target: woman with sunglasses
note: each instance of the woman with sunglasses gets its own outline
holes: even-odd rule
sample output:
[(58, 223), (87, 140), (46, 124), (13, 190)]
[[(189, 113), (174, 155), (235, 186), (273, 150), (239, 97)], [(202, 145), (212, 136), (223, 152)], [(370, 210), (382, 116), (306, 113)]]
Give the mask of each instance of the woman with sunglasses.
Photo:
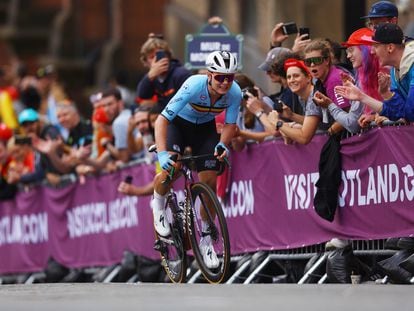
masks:
[(342, 85), (341, 73), (346, 73), (351, 74), (344, 69), (344, 68), (334, 65), (332, 61), (332, 52), (329, 44), (327, 41), (320, 39), (314, 39), (305, 47), (305, 57), (304, 62), (315, 81), (314, 82), (316, 90), (320, 91), (327, 96), (339, 107), (345, 110), (349, 109), (350, 105), (349, 101), (335, 92), (335, 86)]
[[(154, 183), (154, 195), (151, 205), (153, 212), (155, 228), (159, 235), (167, 237), (170, 233), (170, 228), (168, 224), (164, 207), (167, 193), (172, 183), (163, 183), (172, 168), (175, 164), (171, 157), (173, 153), (182, 155), (187, 146), (191, 147), (193, 155), (210, 154), (214, 153), (215, 158), (197, 163), (197, 169), (199, 180), (208, 184), (212, 189), (216, 189), (216, 182), (217, 178), (216, 171), (219, 167), (218, 161), (223, 161), (229, 154), (228, 146), (236, 132), (236, 122), (242, 98), (241, 90), (237, 83), (233, 83), (238, 64), (235, 56), (227, 51), (216, 51), (208, 55), (206, 60), (207, 74), (194, 75), (187, 79), (177, 93), (169, 102), (157, 119), (155, 126), (155, 137), (160, 165), (163, 171), (155, 176)], [(210, 268), (218, 268), (219, 262), (211, 242), (207, 221), (203, 221), (202, 229), (205, 235), (200, 241), (200, 245), (206, 265)], [(226, 110), (225, 121), (220, 137), (216, 130), (215, 116)], [(225, 151), (219, 155), (218, 152), (219, 148)]]

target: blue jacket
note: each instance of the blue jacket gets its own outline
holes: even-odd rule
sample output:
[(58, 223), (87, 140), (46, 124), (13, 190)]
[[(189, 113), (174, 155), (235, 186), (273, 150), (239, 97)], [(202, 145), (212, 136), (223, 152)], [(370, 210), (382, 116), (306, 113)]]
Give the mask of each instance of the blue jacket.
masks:
[(142, 78), (137, 87), (137, 95), (139, 100), (144, 99), (151, 99), (155, 94), (158, 98), (158, 102), (159, 106), (163, 109), (167, 105), (169, 101), (175, 94), (181, 86), (186, 79), (191, 76), (191, 72), (181, 65), (178, 60), (174, 59), (170, 60), (170, 64), (168, 72), (166, 78), (162, 81), (159, 79), (155, 79), (152, 81), (149, 79), (147, 74)]
[(395, 94), (389, 99), (384, 101), (381, 115), (388, 117), (391, 120), (396, 120), (403, 118), (409, 121), (414, 121), (414, 47), (414, 41), (410, 41), (405, 46), (403, 55), (400, 64), (399, 72), (394, 68), (391, 69), (391, 90)]

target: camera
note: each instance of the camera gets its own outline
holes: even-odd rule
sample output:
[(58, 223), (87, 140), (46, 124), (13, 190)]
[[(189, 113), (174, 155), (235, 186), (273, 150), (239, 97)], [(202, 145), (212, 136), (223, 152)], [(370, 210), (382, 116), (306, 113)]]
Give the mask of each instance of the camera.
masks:
[(284, 102), (282, 100), (278, 99), (276, 99), (273, 105), (273, 109), (277, 111), (278, 113), (282, 113), (283, 112), (283, 108)]
[(284, 34), (287, 35), (298, 33), (298, 31), (297, 26), (295, 22), (290, 22), (282, 25), (282, 29)]
[(156, 60), (156, 61), (160, 61), (159, 60), (166, 57), (166, 54), (164, 50), (158, 50), (158, 52), (157, 50), (155, 54)]
[(305, 40), (310, 39), (310, 29), (307, 27), (302, 27), (300, 28), (299, 29), (299, 35), (303, 35), (306, 34), (307, 36), (302, 39)]
[(252, 87), (247, 87), (240, 90), (242, 91), (243, 99), (246, 100), (250, 97), (249, 96), (247, 93), (247, 92), (251, 94), (256, 97), (258, 96), (257, 90)]
[(31, 137), (27, 136), (16, 135), (15, 138), (15, 144), (18, 145), (30, 145), (32, 144), (32, 140)]

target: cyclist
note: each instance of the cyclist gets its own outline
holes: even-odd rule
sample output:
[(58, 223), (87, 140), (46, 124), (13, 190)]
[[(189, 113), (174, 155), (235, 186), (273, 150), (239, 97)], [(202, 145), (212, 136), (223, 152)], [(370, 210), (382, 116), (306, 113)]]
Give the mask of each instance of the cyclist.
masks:
[[(214, 152), (214, 158), (196, 163), (199, 180), (206, 183), (215, 191), (216, 187), (216, 171), (219, 166), (219, 161), (223, 161), (225, 157), (229, 155), (228, 145), (236, 132), (236, 121), (242, 97), (241, 90), (237, 83), (233, 83), (234, 77), (237, 70), (237, 58), (232, 54), (225, 51), (215, 51), (208, 55), (206, 61), (207, 73), (189, 77), (164, 109), (155, 124), (155, 139), (158, 151), (158, 158), (163, 171), (156, 175), (154, 181), (154, 195), (150, 205), (153, 211), (155, 229), (160, 236), (169, 236), (170, 228), (166, 218), (165, 206), (166, 196), (171, 184), (162, 183), (166, 180), (170, 170), (175, 164), (170, 156), (175, 153), (182, 155), (185, 147), (191, 147), (193, 155), (208, 154)], [(203, 255), (203, 259), (209, 269), (220, 266), (209, 235), (209, 226), (206, 220), (206, 215), (202, 216), (202, 224), (203, 237), (200, 241), (200, 249)], [(216, 131), (215, 116), (226, 109), (225, 124), (220, 136)], [(217, 151), (219, 147), (225, 150), (220, 156)]]

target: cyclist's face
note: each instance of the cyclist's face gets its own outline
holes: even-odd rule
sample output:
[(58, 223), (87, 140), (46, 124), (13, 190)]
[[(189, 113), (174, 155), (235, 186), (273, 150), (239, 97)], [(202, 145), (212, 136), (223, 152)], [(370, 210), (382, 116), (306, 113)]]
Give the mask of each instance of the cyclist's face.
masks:
[(209, 73), (209, 79), (212, 89), (218, 93), (222, 95), (227, 93), (231, 86), (233, 82), (234, 78), (234, 74), (229, 74), (213, 73)]

